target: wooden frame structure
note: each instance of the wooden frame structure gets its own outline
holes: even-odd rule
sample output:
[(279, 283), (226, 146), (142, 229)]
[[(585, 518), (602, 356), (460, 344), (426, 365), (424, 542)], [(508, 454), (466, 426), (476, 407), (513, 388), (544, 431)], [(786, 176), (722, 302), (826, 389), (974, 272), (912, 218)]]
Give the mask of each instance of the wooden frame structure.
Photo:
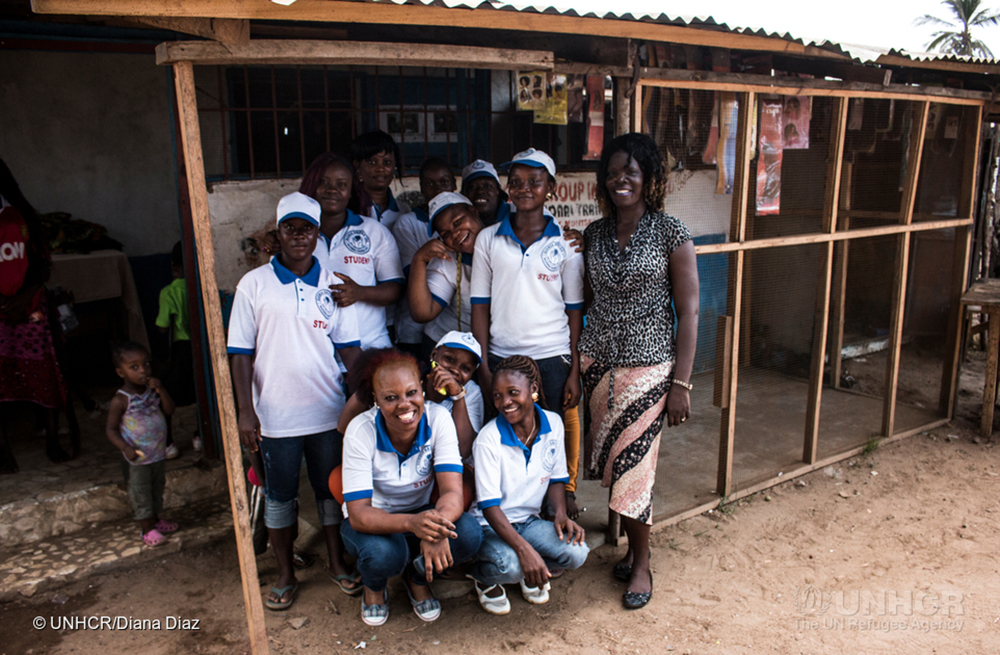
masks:
[[(887, 393), (883, 409), (882, 438), (892, 441), (946, 422), (953, 412), (962, 316), (957, 302), (964, 291), (975, 200), (981, 116), (992, 104), (990, 93), (889, 83), (892, 72), (855, 66), (849, 56), (782, 39), (656, 23), (482, 9), (471, 10), (385, 3), (301, 0), (288, 7), (261, 0), (204, 0), (180, 3), (166, 0), (31, 0), (36, 13), (124, 17), (152, 26), (200, 36), (211, 40), (164, 43), (157, 48), (157, 63), (173, 67), (181, 138), (204, 303), (229, 482), (251, 649), (256, 655), (269, 652), (249, 523), (236, 416), (220, 310), (193, 66), (213, 64), (384, 64), (387, 59), (409, 66), (553, 70), (613, 75), (617, 131), (643, 130), (642, 99), (645, 88), (695, 89), (738, 93), (737, 150), (729, 242), (696, 247), (697, 254), (728, 254), (727, 314), (719, 319), (716, 402), (722, 408), (716, 489), (721, 501), (732, 501), (862, 452), (861, 446), (821, 459), (817, 452), (822, 383), (828, 340), (833, 386), (839, 385), (848, 244), (858, 238), (891, 235), (900, 243), (893, 282), (893, 306)], [(781, 475), (737, 490), (732, 476), (736, 420), (737, 380), (747, 349), (749, 307), (744, 307), (742, 291), (749, 277), (748, 251), (818, 243), (822, 247), (821, 274), (815, 310), (815, 348), (812, 354), (801, 463)], [(776, 238), (748, 239), (748, 203), (755, 100), (766, 93), (834, 98), (836, 108), (829, 147), (820, 231)], [(911, 236), (922, 231), (955, 228), (956, 232), (947, 351), (940, 401), (941, 421), (910, 430), (895, 432), (895, 405)], [(911, 149), (902, 210), (889, 225), (851, 229), (851, 218), (873, 217), (850, 208), (851, 163), (843, 161), (848, 101), (852, 98), (893, 98), (920, 103), (912, 137), (921, 146)], [(454, 45), (301, 40), (251, 40), (250, 20), (268, 20), (511, 31), (613, 38), (628, 41), (628, 61), (616, 65), (557, 62), (554, 52)], [(969, 128), (958, 218), (914, 221), (915, 196), (930, 102), (975, 107), (977, 120)], [(639, 67), (633, 38), (696, 47), (740, 50), (820, 61), (830, 70), (845, 70), (866, 81), (805, 80), (801, 78)], [(1000, 65), (931, 60), (919, 67), (965, 74), (1000, 74)], [(715, 500), (657, 520), (662, 526), (694, 516), (720, 504)], [(917, 63), (895, 55), (882, 55), (875, 65), (909, 67)], [(617, 543), (620, 525), (613, 514), (609, 522), (609, 542)]]

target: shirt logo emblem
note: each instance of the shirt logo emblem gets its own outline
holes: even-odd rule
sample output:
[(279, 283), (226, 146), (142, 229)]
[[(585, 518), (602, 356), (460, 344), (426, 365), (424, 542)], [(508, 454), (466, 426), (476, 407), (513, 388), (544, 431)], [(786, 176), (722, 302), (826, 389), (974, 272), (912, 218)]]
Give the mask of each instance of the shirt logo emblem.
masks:
[(546, 443), (544, 447), (545, 448), (542, 461), (544, 471), (550, 471), (554, 468), (556, 460), (556, 450), (558, 446), (557, 441), (554, 437)]
[(541, 256), (544, 266), (549, 270), (553, 272), (557, 271), (563, 261), (566, 257), (565, 249), (561, 243), (557, 241), (553, 241), (542, 250)]
[(332, 292), (328, 289), (322, 289), (317, 291), (316, 296), (316, 303), (320, 312), (326, 319), (330, 319), (334, 311), (334, 301), (332, 296)]
[(432, 446), (429, 444), (425, 444), (421, 449), (417, 457), (416, 466), (417, 475), (424, 476), (430, 472), (432, 455)]
[(363, 230), (351, 230), (344, 236), (344, 245), (352, 252), (358, 254), (364, 254), (369, 252), (371, 247), (371, 242), (369, 237)]

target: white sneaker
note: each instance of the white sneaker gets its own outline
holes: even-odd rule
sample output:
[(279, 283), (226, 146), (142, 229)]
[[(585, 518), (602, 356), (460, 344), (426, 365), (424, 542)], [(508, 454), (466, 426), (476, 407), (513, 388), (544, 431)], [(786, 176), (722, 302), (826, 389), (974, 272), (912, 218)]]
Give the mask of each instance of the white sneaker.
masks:
[(524, 580), (520, 580), (520, 584), (522, 595), (527, 602), (534, 604), (539, 605), (549, 603), (549, 595), (550, 585), (547, 581), (541, 588), (527, 586)]
[(166, 459), (169, 460), (175, 459), (179, 457), (179, 450), (175, 444), (171, 444), (166, 447)]
[[(505, 615), (509, 613), (511, 608), (510, 603), (503, 585), (494, 585), (484, 589), (480, 585), (478, 581), (474, 581), (475, 587), (481, 607), (489, 613), (496, 615)], [(486, 594), (498, 587), (502, 591), (501, 595), (496, 597), (491, 597)]]

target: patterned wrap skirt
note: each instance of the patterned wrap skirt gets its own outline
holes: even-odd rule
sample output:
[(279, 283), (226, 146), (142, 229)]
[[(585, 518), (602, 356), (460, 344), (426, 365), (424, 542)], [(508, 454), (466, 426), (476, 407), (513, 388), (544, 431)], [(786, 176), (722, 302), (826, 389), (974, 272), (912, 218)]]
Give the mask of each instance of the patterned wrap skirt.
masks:
[(50, 408), (64, 408), (66, 404), (66, 386), (57, 361), (44, 294), (35, 314), (36, 320), (13, 323), (0, 319), (0, 401), (28, 401)]
[(581, 359), (581, 380), (585, 395), (584, 420), (592, 448), (586, 472), (587, 479), (601, 479), (602, 486), (611, 488), (610, 509), (622, 515), (648, 524), (652, 524), (652, 496), (662, 428), (674, 361), (645, 367), (614, 367), (603, 364), (583, 355)]

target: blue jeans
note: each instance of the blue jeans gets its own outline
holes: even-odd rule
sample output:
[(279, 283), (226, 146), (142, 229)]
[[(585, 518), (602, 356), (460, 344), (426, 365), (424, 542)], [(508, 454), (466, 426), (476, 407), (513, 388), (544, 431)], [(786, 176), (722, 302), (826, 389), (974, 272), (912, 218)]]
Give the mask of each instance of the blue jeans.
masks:
[[(358, 532), (351, 526), (349, 518), (341, 524), (340, 531), (347, 552), (357, 559), (357, 566), (365, 586), (373, 592), (379, 592), (385, 589), (388, 579), (401, 574), (414, 558), (420, 555), (419, 540), (413, 533), (381, 534), (370, 534)], [(479, 550), (482, 539), (482, 531), (477, 520), (467, 513), (463, 513), (455, 523), (456, 538), (450, 540), (451, 554), (456, 565), (468, 560)], [(433, 507), (427, 506), (411, 513), (419, 513)]]
[(342, 521), (341, 511), (329, 488), (329, 477), (334, 468), (340, 465), (342, 456), (342, 436), (336, 429), (301, 437), (262, 438), (259, 443), (265, 474), (265, 526), (271, 529), (289, 528), (297, 522), (297, 500), (302, 459), (305, 455), (308, 476), (315, 495), (317, 508), (321, 526), (336, 525)]
[[(550, 570), (554, 568), (565, 569), (576, 569), (583, 565), (589, 552), (589, 547), (584, 543), (572, 545), (558, 539), (553, 523), (534, 516), (521, 523), (511, 524), (516, 532), (536, 550)], [(472, 568), (471, 577), (486, 586), (519, 582), (524, 578), (519, 559), (514, 549), (495, 533), (491, 527), (483, 527), (483, 540)]]
[[(563, 417), (563, 392), (571, 366), (571, 359), (569, 355), (565, 355), (535, 360), (541, 377), (542, 389), (545, 399), (545, 408)], [(496, 367), (502, 359), (492, 354), (488, 356), (488, 363), (491, 371), (495, 371)], [(484, 390), (484, 397), (492, 398), (492, 393), (487, 394)]]

